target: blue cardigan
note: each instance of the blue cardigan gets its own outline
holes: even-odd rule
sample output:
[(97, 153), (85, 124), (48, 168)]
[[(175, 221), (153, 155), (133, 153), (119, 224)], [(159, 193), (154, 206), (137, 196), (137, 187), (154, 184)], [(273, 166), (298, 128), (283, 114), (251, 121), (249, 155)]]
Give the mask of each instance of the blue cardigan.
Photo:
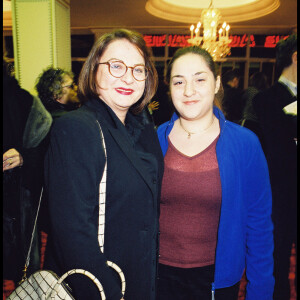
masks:
[[(220, 123), (220, 135), (216, 147), (216, 151), (221, 181), (222, 193), (222, 201), (218, 232), (215, 262), (215, 276), (212, 285), (212, 294), (215, 289), (229, 287), (240, 281), (245, 268), (248, 282), (246, 290), (246, 300), (271, 300), (273, 296), (274, 283), (273, 272), (273, 225), (271, 219), (272, 200), (267, 163), (258, 139), (251, 131), (227, 120), (218, 108), (214, 106), (214, 113)], [(178, 116), (175, 112), (170, 121), (160, 125), (157, 131), (161, 147), (165, 156), (168, 148), (168, 137)]]

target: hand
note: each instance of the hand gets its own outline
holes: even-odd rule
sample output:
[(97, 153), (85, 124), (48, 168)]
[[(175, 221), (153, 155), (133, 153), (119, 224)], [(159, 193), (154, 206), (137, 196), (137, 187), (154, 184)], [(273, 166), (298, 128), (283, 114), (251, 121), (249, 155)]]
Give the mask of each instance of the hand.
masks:
[(148, 105), (148, 109), (151, 111), (156, 110), (160, 107), (157, 106), (159, 106), (159, 102), (155, 101), (150, 102)]
[(12, 169), (18, 166), (20, 166), (20, 168), (23, 164), (23, 158), (19, 152), (15, 149), (13, 148), (11, 149), (10, 149), (3, 154), (3, 172), (7, 170)]

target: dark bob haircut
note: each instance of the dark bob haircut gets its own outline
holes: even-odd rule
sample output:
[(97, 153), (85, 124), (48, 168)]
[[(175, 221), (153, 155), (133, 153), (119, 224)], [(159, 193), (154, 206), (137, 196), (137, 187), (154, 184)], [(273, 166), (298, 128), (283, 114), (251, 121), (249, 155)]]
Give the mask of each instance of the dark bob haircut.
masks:
[(80, 73), (78, 85), (78, 96), (82, 102), (87, 101), (92, 98), (98, 98), (99, 96), (97, 92), (96, 76), (99, 62), (102, 55), (111, 42), (122, 39), (125, 39), (138, 48), (145, 61), (145, 65), (148, 70), (148, 75), (145, 82), (145, 89), (143, 95), (139, 101), (133, 105), (130, 109), (134, 114), (139, 114), (150, 101), (156, 92), (158, 83), (158, 79), (157, 72), (153, 63), (150, 49), (148, 49), (142, 35), (137, 32), (124, 29), (119, 29), (103, 35), (95, 42), (84, 64)]

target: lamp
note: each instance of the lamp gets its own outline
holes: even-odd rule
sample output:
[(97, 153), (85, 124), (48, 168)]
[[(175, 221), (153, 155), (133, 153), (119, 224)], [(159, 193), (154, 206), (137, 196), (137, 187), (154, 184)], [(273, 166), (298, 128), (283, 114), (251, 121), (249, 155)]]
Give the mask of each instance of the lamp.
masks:
[(221, 18), (220, 10), (213, 8), (212, 1), (211, 1), (208, 9), (204, 9), (201, 14), (201, 19), (203, 26), (203, 35), (201, 36), (200, 32), (202, 23), (198, 22), (197, 26), (191, 25), (190, 29), (191, 33), (191, 38), (187, 40), (190, 44), (199, 46), (205, 49), (210, 53), (214, 60), (226, 57), (230, 53), (230, 49), (229, 44), (232, 42), (229, 38), (229, 31), (230, 27), (225, 21), (218, 31), (218, 37), (217, 32), (219, 22)]

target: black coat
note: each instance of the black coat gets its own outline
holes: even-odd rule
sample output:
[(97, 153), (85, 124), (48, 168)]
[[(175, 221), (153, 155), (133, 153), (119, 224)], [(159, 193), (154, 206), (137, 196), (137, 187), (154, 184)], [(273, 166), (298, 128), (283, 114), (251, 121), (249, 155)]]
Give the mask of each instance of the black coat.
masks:
[(242, 95), (243, 91), (242, 90), (238, 88), (234, 88), (227, 84), (225, 84), (224, 87), (224, 96), (222, 102), (222, 108), (224, 112), (226, 119), (233, 122), (237, 123), (241, 123), (240, 122), (243, 116), (243, 112), (244, 106)]
[(268, 163), (272, 192), (273, 203), (272, 214), (274, 225), (274, 234), (275, 240), (281, 241), (295, 237), (296, 228), (297, 184), (296, 180), (297, 176), (297, 147), (294, 139), (297, 135), (297, 117), (284, 113), (283, 108), (296, 100), (285, 85), (277, 82), (270, 88), (257, 94), (253, 100), (253, 106), (258, 116), (261, 128), (262, 138), (261, 143)]
[[(123, 270), (126, 280), (125, 300), (155, 299), (155, 287), (157, 263), (158, 241), (159, 198), (163, 169), (163, 157), (153, 124), (146, 121), (141, 117), (127, 113), (128, 131), (108, 106), (98, 99), (92, 99), (80, 108), (57, 119), (51, 131), (50, 145), (45, 160), (45, 170), (46, 188), (48, 192), (51, 226), (45, 259), (45, 266), (61, 275), (70, 269), (77, 268), (88, 270), (100, 280), (108, 299), (121, 299), (120, 279), (116, 272), (106, 266), (106, 261), (111, 260)], [(106, 201), (104, 254), (101, 253), (98, 243), (99, 185), (104, 167), (104, 154), (101, 142), (99, 128), (96, 120), (101, 124), (107, 149), (107, 192)], [(81, 275), (72, 275), (69, 280), (75, 299), (101, 299), (98, 290), (89, 279)]]
[[(17, 282), (21, 280), (30, 242), (39, 198), (42, 185), (43, 153), (40, 145), (50, 128), (52, 121), (51, 115), (47, 112), (39, 99), (33, 96), (28, 92), (20, 87), (16, 79), (8, 74), (5, 63), (3, 65), (3, 154), (9, 149), (14, 148), (22, 155), (24, 164), (21, 168), (17, 167), (13, 169), (3, 172), (3, 240), (2, 244), (3, 250), (3, 278), (13, 280)], [(39, 249), (37, 235), (33, 240), (31, 256), (29, 267), (27, 274), (28, 276), (39, 268), (40, 264), (39, 257)]]

